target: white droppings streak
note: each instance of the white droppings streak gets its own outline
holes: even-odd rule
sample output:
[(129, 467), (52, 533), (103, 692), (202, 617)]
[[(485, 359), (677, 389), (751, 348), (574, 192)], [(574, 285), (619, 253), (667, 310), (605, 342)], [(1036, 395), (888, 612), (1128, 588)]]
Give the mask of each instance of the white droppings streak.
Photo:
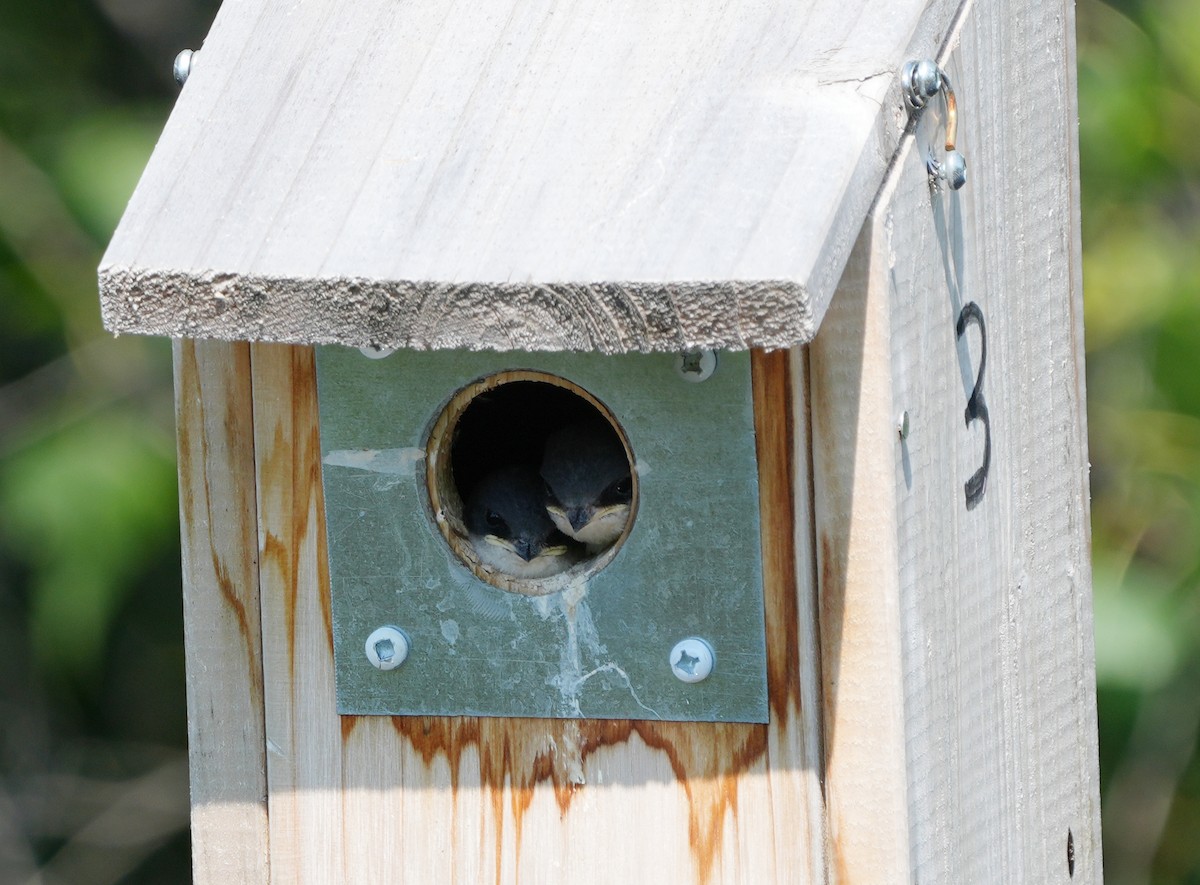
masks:
[(562, 735), (562, 746), (557, 748), (560, 758), (562, 759), (568, 782), (577, 786), (582, 786), (586, 784), (586, 777), (583, 768), (582, 750), (578, 722), (572, 721), (563, 728)]
[[(559, 592), (529, 599), (542, 619), (562, 618), (566, 631), (566, 640), (562, 647), (559, 673), (548, 680), (548, 684), (558, 689), (561, 695), (563, 714), (570, 716), (583, 716), (580, 704), (581, 689), (588, 680), (600, 673), (615, 673), (625, 682), (635, 703), (655, 718), (661, 718), (657, 711), (643, 704), (638, 697), (626, 672), (617, 663), (606, 659), (607, 649), (601, 642), (587, 602), (588, 586), (586, 576), (581, 576)], [(591, 660), (602, 661), (585, 673), (582, 666), (585, 655)]]
[(323, 461), (326, 465), (359, 469), (386, 475), (410, 474), (418, 463), (424, 460), (426, 454), (424, 449), (417, 447), (407, 447), (381, 450), (365, 449), (334, 450), (324, 456)]

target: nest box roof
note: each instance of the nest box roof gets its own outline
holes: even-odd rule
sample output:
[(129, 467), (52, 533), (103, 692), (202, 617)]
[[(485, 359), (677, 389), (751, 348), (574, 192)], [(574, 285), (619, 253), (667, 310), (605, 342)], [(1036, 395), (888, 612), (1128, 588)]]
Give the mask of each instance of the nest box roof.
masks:
[(898, 76), (906, 59), (936, 54), (958, 4), (937, 0), (353, 0), (226, 0), (100, 267), (100, 289), (105, 325), (113, 331), (196, 337), (431, 348), (620, 351), (792, 345), (812, 338), (906, 123)]

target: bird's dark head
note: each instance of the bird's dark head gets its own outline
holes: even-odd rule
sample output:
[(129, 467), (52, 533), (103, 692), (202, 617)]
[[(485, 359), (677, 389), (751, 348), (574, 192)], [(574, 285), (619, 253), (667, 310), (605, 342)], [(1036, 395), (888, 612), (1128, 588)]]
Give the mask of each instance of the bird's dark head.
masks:
[(548, 515), (543, 502), (541, 477), (531, 468), (513, 466), (494, 471), (482, 479), (471, 492), (465, 505), (464, 519), (472, 545), (482, 562), (508, 574), (525, 578), (547, 577), (565, 570), (578, 560), (578, 551), (558, 530)]
[(545, 483), (546, 511), (557, 527), (569, 536), (585, 543), (594, 550), (610, 545), (624, 530), (630, 511), (633, 481), (629, 461), (623, 446), (607, 422), (596, 421), (569, 425), (547, 438), (540, 474)]

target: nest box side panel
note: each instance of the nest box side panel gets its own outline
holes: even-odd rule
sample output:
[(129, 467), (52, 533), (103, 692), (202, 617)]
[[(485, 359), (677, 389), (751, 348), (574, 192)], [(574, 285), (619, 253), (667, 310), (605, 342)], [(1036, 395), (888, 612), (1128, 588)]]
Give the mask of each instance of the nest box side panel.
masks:
[[(897, 471), (906, 647), (907, 719), (914, 752), (909, 759), (910, 809), (923, 809), (912, 817), (915, 873), (921, 881), (977, 879), (1096, 882), (1102, 879), (1090, 551), (1090, 527), (1080, 260), (1073, 3), (1007, 0), (975, 8), (948, 63), (960, 92), (962, 150), (975, 160), (969, 187), (954, 194), (922, 190), (918, 173), (934, 137), (919, 129), (891, 204), (892, 225), (908, 239), (890, 274), (897, 408), (911, 412), (912, 428)], [(946, 569), (946, 549), (957, 551), (952, 569)]]
[(178, 341), (173, 345), (179, 466), (184, 623), (191, 800), (191, 839), (195, 882), (199, 885), (268, 881), (266, 756), (257, 557), (257, 531), (249, 345), (241, 343)]
[(251, 347), (259, 515), (264, 680), (272, 879), (321, 882), (364, 881), (647, 883), (823, 882), (825, 850), (820, 773), (811, 553), (803, 362), (787, 352), (753, 354), (752, 379), (760, 476), (770, 724), (755, 724), (432, 717), (337, 716), (330, 587), (325, 544), (315, 366), (311, 349), (274, 345)]
[[(833, 845), (857, 882), (893, 877), (926, 883), (1102, 880), (1079, 249), (1073, 14), (1071, 4), (1006, 0), (973, 8), (941, 62), (956, 85), (960, 149), (970, 161), (970, 182), (959, 192), (931, 186), (927, 162), (943, 153), (943, 120), (927, 114), (905, 145), (850, 266), (861, 264), (862, 291), (840, 293), (813, 348), (814, 453), (821, 585), (828, 779)], [(892, 794), (905, 802), (906, 833), (903, 855), (879, 866), (880, 814), (864, 802), (863, 769), (844, 765), (867, 729), (903, 768)], [(898, 570), (890, 581), (860, 580), (870, 555), (891, 559)], [(835, 444), (856, 433), (867, 452), (850, 465)], [(877, 673), (859, 664), (875, 647), (887, 652)]]

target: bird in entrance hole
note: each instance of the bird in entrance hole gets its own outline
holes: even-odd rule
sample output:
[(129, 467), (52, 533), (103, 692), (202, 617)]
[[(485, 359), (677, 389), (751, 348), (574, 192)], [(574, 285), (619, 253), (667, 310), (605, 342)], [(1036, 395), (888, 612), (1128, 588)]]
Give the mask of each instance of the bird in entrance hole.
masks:
[(546, 511), (556, 527), (568, 536), (585, 544), (589, 554), (593, 555), (608, 547), (622, 534), (629, 519), (632, 500), (632, 478), (629, 460), (623, 445), (607, 422), (588, 422), (569, 425), (548, 436), (540, 472), (545, 483)]
[(544, 504), (541, 479), (533, 468), (514, 466), (499, 469), (488, 474), (472, 490), (465, 505), (464, 520), (472, 546), (482, 562), (500, 572), (520, 578), (544, 578), (563, 572), (582, 558), (580, 547), (559, 532), (547, 514)]

